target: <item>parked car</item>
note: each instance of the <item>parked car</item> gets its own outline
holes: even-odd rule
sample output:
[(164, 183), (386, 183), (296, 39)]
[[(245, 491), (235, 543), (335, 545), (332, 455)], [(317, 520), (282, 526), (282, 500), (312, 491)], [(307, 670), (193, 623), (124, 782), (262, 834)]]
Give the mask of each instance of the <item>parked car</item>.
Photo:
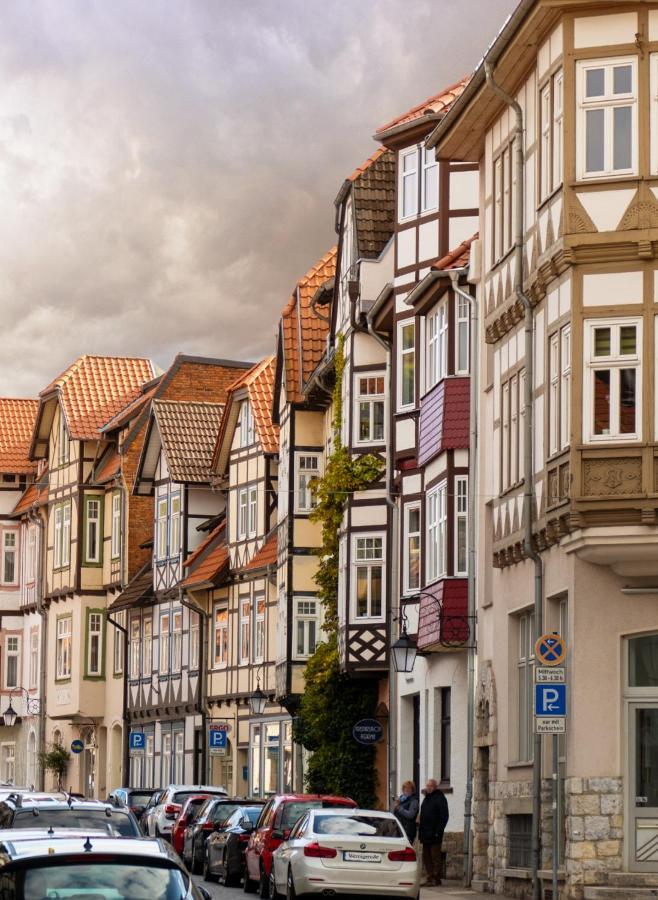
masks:
[(226, 822), (215, 827), (206, 840), (204, 866), (203, 872), (206, 881), (215, 881), (219, 878), (227, 886), (238, 885), (243, 877), (245, 868), (245, 850), (250, 837), (254, 830), (263, 807), (261, 802), (259, 805), (247, 805), (237, 808)]
[(326, 795), (308, 794), (273, 795), (267, 802), (262, 811), (255, 829), (249, 840), (245, 856), (245, 892), (252, 892), (257, 886), (261, 898), (268, 897), (273, 852), (289, 835), (292, 828), (299, 818), (311, 809), (340, 807), (355, 808), (357, 804), (349, 798)]
[(23, 794), (12, 796), (0, 802), (0, 829), (70, 828), (80, 830), (96, 830), (127, 837), (138, 837), (141, 833), (135, 817), (129, 810), (92, 800), (78, 800), (72, 797), (67, 800), (56, 796)]
[(205, 855), (205, 845), (207, 837), (218, 827), (223, 826), (237, 808), (245, 802), (244, 798), (212, 797), (207, 799), (203, 806), (185, 831), (182, 857), (185, 864), (192, 873), (197, 874), (202, 871)]
[(41, 834), (40, 839), (22, 840), (19, 833), (11, 832), (11, 840), (0, 840), (0, 879), (4, 896), (17, 898), (84, 897), (129, 897), (133, 900), (211, 900), (209, 893), (202, 887), (196, 886), (172, 849), (161, 840), (129, 839), (117, 840), (95, 834), (57, 837)]
[(292, 898), (316, 895), (354, 895), (419, 899), (419, 868), (415, 851), (393, 813), (361, 809), (345, 810), (311, 809), (295, 824), (287, 840), (273, 854), (271, 896)]
[(204, 794), (190, 796), (183, 805), (181, 811), (178, 816), (174, 821), (171, 836), (171, 842), (173, 847), (180, 856), (183, 856), (184, 839), (186, 830), (196, 818), (200, 810), (204, 805), (208, 799), (208, 795)]
[(145, 808), (140, 820), (140, 826), (142, 831), (145, 835), (149, 835), (149, 822), (160, 802), (160, 799), (164, 793), (162, 789), (154, 791)]
[(130, 809), (139, 822), (142, 815), (155, 791), (149, 788), (117, 788), (109, 794), (107, 802), (115, 806), (122, 806)]
[(157, 803), (149, 813), (145, 832), (148, 836), (170, 838), (174, 821), (180, 812), (185, 801), (194, 795), (203, 794), (210, 796), (226, 796), (226, 790), (221, 787), (201, 785), (179, 785), (173, 784), (166, 787), (159, 796)]

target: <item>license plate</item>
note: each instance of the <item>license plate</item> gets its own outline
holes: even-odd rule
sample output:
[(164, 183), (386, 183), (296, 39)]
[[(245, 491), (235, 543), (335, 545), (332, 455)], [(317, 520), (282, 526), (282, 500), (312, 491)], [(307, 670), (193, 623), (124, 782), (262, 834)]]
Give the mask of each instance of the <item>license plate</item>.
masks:
[(376, 852), (344, 851), (343, 856), (345, 861), (365, 862), (372, 863), (381, 863), (381, 854)]

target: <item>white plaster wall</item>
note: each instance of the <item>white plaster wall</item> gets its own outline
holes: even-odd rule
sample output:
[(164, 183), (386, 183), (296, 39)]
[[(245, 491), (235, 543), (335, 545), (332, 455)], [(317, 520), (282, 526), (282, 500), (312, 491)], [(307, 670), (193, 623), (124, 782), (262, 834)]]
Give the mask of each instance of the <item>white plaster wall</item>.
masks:
[(450, 175), (450, 210), (472, 209), (478, 207), (479, 191), (479, 171), (453, 171)]
[(398, 233), (397, 238), (397, 267), (400, 268), (412, 265), (416, 262), (416, 228), (410, 228)]
[(411, 418), (397, 419), (395, 423), (396, 447), (397, 450), (404, 450), (414, 448), (415, 444), (415, 427), (414, 422)]
[(361, 298), (372, 301), (377, 298), (386, 284), (392, 281), (394, 270), (394, 243), (391, 239), (377, 260), (361, 260), (359, 278), (360, 282)]
[(636, 11), (626, 13), (608, 14), (596, 16), (577, 17), (574, 21), (574, 45), (575, 49), (600, 46), (634, 43), (636, 34), (638, 30), (638, 19)]
[(634, 272), (604, 273), (583, 274), (582, 302), (584, 307), (616, 305), (622, 305), (642, 303), (643, 297), (643, 274), (641, 270)]

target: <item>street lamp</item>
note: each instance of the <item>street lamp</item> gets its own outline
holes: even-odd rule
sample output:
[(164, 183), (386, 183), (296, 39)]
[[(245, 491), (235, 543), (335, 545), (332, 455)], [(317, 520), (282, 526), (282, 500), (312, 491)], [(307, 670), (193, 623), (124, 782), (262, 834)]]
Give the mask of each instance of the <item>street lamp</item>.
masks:
[(12, 698), (14, 694), (19, 694), (24, 695), (26, 711), (28, 715), (38, 715), (40, 711), (40, 703), (39, 699), (30, 697), (28, 690), (22, 687), (16, 687), (10, 691), (9, 698), (9, 704), (3, 715), (4, 726), (11, 727), (19, 720), (19, 716), (12, 704)]
[(9, 705), (3, 714), (3, 719), (6, 726), (11, 728), (16, 722), (18, 715), (14, 709), (11, 703), (11, 698), (9, 699)]
[(401, 636), (392, 644), (391, 649), (395, 671), (399, 673), (412, 673), (417, 655), (417, 643), (408, 635), (406, 623), (406, 617), (404, 617)]
[[(249, 697), (249, 703), (251, 714), (254, 716), (263, 716), (267, 702), (267, 698), (261, 689), (260, 684), (260, 674), (257, 674), (257, 684), (256, 689)], [(258, 672), (263, 668), (260, 666)]]

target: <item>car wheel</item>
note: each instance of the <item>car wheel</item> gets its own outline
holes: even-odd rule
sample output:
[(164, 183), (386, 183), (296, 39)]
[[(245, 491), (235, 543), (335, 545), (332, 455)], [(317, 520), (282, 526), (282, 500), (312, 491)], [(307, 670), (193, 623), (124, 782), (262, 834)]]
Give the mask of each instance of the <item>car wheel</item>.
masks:
[(276, 887), (276, 882), (274, 872), (274, 865), (272, 865), (272, 870), (270, 875), (269, 884), (269, 896), (270, 900), (280, 900), (281, 895), (279, 893)]
[(297, 894), (295, 889), (293, 877), (290, 867), (288, 871), (287, 882), (287, 889), (286, 896), (287, 900), (302, 900), (301, 896)]
[(245, 870), (243, 884), (243, 893), (254, 893), (256, 888), (256, 882), (250, 878), (248, 873), (248, 869), (245, 864)]
[(218, 879), (218, 877), (210, 872), (209, 863), (207, 856), (204, 862), (203, 875), (205, 881), (210, 882), (216, 882)]

